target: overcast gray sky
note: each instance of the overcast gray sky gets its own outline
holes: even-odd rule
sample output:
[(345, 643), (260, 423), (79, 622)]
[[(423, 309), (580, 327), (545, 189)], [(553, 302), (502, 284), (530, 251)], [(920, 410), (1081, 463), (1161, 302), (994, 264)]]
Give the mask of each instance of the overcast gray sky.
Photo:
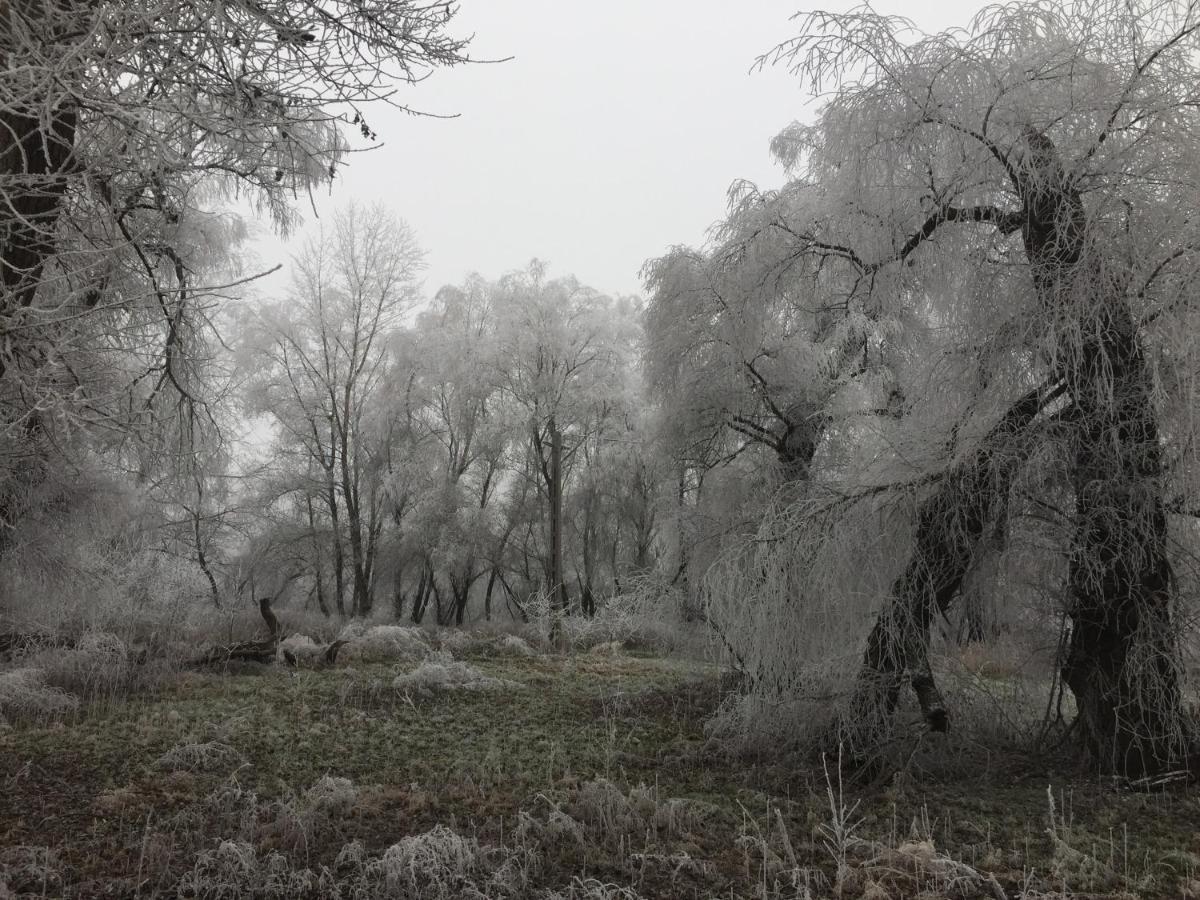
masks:
[[(846, 8), (849, 3), (799, 3), (788, 0), (463, 0), (455, 31), (475, 34), (470, 53), (478, 59), (513, 57), (509, 62), (440, 71), (402, 96), (410, 105), (456, 119), (412, 117), (379, 107), (369, 121), (385, 146), (353, 157), (331, 192), (316, 199), (321, 217), (350, 200), (384, 202), (413, 227), (428, 255), (427, 294), (476, 270), (490, 278), (522, 266), (535, 256), (549, 262), (551, 275), (572, 275), (606, 293), (639, 293), (641, 264), (676, 243), (701, 244), (707, 228), (723, 215), (727, 188), (740, 177), (771, 186), (783, 178), (768, 154), (769, 139), (795, 118), (806, 118), (810, 100), (795, 78), (780, 68), (753, 70), (756, 57), (797, 32), (793, 14), (815, 8)], [(965, 24), (981, 1), (915, 3), (875, 2), (877, 11), (908, 15), (926, 30)], [(264, 267), (286, 261), (297, 240), (285, 244), (263, 240), (257, 250)], [(272, 292), (282, 280), (272, 279), (262, 288)]]

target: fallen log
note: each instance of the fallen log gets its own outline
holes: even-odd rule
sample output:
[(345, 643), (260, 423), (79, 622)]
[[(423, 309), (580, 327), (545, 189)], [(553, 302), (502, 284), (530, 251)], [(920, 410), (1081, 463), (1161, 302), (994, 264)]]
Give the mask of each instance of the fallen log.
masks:
[(191, 663), (195, 666), (221, 664), (233, 661), (269, 664), (275, 661), (277, 645), (273, 638), (266, 641), (248, 641), (211, 648)]

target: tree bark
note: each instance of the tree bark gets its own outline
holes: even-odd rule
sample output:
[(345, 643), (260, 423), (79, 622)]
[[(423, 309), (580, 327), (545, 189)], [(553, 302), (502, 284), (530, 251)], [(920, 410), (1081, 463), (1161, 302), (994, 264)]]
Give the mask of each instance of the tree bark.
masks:
[[(2, 312), (32, 306), (45, 262), (54, 253), (56, 225), (68, 181), (73, 171), (77, 113), (71, 104), (51, 104), (48, 98), (33, 97), (28, 103), (10, 106), (0, 112), (0, 175), (6, 183), (4, 209), (0, 216), (0, 285), (3, 289)], [(30, 3), (17, 0), (0, 7), (0, 61), (7, 63), (15, 50), (6, 36), (19, 33), (41, 20), (46, 11), (32, 8)], [(6, 370), (8, 353), (0, 356), (0, 375)], [(18, 26), (14, 18), (26, 19), (26, 25)]]
[(1063, 394), (1063, 385), (1033, 389), (1013, 403), (968, 459), (943, 475), (937, 491), (920, 505), (914, 548), (906, 568), (891, 586), (890, 598), (869, 635), (862, 665), (847, 717), (842, 720), (840, 737), (860, 764), (869, 761), (888, 731), (904, 681), (910, 681), (929, 729), (942, 732), (949, 728), (949, 714), (934, 681), (928, 658), (929, 630), (936, 612), (944, 612), (957, 594), (973, 562), (976, 546), (989, 524), (994, 522), (1029, 447), (1021, 434), (1047, 404)]
[(317, 536), (314, 506), (311, 495), (306, 493), (305, 498), (313, 555), (313, 566), (315, 586), (315, 594), (319, 610), (325, 618), (329, 618), (330, 614), (325, 595), (321, 548)]
[(1030, 160), (1020, 187), (1027, 215), (1023, 236), (1039, 298), (1049, 316), (1069, 315), (1068, 328), (1080, 338), (1059, 350), (1062, 368), (1076, 412), (1074, 485), (1076, 523), (1070, 566), (1068, 613), (1073, 627), (1061, 672), (1077, 703), (1076, 732), (1084, 751), (1101, 771), (1135, 779), (1164, 772), (1187, 761), (1190, 739), (1181, 699), (1178, 652), (1171, 608), (1171, 568), (1167, 552), (1167, 524), (1163, 497), (1161, 449), (1153, 393), (1153, 378), (1142, 352), (1118, 261), (1087, 258), (1088, 219), (1081, 197), (1048, 136), (1028, 128), (1024, 134)]

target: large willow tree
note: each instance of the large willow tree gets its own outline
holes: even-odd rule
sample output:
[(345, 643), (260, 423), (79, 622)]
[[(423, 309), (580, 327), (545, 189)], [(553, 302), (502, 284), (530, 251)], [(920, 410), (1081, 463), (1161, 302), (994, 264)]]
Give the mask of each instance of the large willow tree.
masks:
[[(796, 379), (817, 379), (806, 396), (826, 398), (811, 471), (803, 470), (806, 533), (796, 591), (827, 562), (830, 547), (814, 546), (814, 521), (829, 545), (866, 503), (907, 538), (895, 547), (893, 567), (871, 606), (876, 612), (842, 716), (841, 737), (860, 755), (870, 754), (909, 684), (931, 728), (945, 729), (951, 716), (928, 661), (930, 625), (960, 597), (979, 565), (985, 544), (1019, 539), (1031, 501), (1056, 521), (1050, 555), (1063, 559), (1060, 601), (1070, 627), (1058, 664), (1078, 710), (1073, 734), (1099, 769), (1138, 778), (1186, 765), (1192, 744), (1180, 683), (1180, 569), (1193, 485), (1196, 354), (1185, 337), (1195, 325), (1200, 175), (1200, 8), (1194, 3), (1087, 2), (989, 7), (965, 29), (924, 36), (908, 22), (868, 10), (806, 16), (798, 36), (764, 61), (787, 64), (825, 101), (813, 125), (790, 127), (773, 144), (794, 179), (783, 191), (752, 195), (735, 210), (723, 245), (703, 259), (709, 285), (738, 269), (741, 306), (758, 303), (782, 326), (803, 319), (799, 339), (821, 352), (832, 320), (855, 323), (859, 353), (818, 353), (824, 368), (795, 368)], [(885, 426), (863, 427), (861, 416), (880, 412), (880, 389), (853, 392), (846, 384), (892, 384), (903, 399)], [(678, 277), (654, 282), (657, 306), (691, 295)], [(734, 306), (724, 298), (698, 329), (718, 331)], [(771, 577), (760, 560), (739, 566), (750, 583)], [(758, 351), (777, 365), (786, 342)]]

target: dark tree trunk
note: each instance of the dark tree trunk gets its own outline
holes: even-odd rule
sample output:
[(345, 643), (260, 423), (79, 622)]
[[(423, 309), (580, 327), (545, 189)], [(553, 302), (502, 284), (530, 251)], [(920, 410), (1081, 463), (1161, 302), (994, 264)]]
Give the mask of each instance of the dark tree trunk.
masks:
[[(551, 569), (550, 576), (552, 595), (552, 604), (559, 617), (566, 615), (569, 608), (569, 598), (566, 584), (563, 545), (563, 517), (562, 434), (554, 418), (550, 418), (549, 428), (551, 444), (549, 469), (550, 473), (549, 486), (551, 553)], [(558, 629), (557, 618), (554, 627)]]
[(1129, 311), (1122, 302), (1118, 308), (1101, 312), (1099, 341), (1085, 345), (1072, 375), (1081, 424), (1077, 439), (1075, 478), (1076, 533), (1070, 568), (1069, 614), (1073, 627), (1062, 670), (1064, 680), (1075, 696), (1078, 712), (1076, 731), (1084, 749), (1102, 771), (1138, 778), (1171, 769), (1187, 757), (1188, 747), (1179, 681), (1178, 652), (1171, 610), (1171, 569), (1167, 554), (1167, 522), (1161, 490), (1162, 462), (1150, 380)]
[(327, 487), (328, 501), (331, 517), (333, 552), (335, 603), (339, 617), (346, 618), (345, 599), (344, 549), (341, 536), (339, 506), (337, 500), (336, 489), (332, 482), (332, 474)]
[(492, 600), (494, 588), (497, 578), (497, 570), (494, 566), (490, 571), (484, 599), (484, 607), (485, 621), (491, 621), (492, 615)]
[(271, 607), (271, 597), (261, 597), (258, 601), (260, 613), (268, 629), (270, 636), (273, 641), (279, 641), (281, 634), (281, 627), (279, 622)]
[(430, 569), (427, 561), (422, 567), (419, 583), (413, 600), (411, 620), (415, 625), (421, 624), (426, 610), (430, 588)]
[(929, 728), (942, 732), (949, 727), (948, 711), (934, 681), (928, 661), (929, 632), (935, 613), (944, 612), (958, 592), (973, 562), (975, 549), (986, 528), (997, 520), (1013, 478), (1023, 460), (1027, 445), (1020, 434), (1047, 404), (1064, 393), (1062, 387), (1034, 389), (1012, 404), (998, 423), (988, 432), (973, 456), (944, 475), (936, 492), (920, 506), (912, 557), (892, 586), (890, 598), (869, 636), (861, 670), (841, 736), (858, 762), (867, 762), (887, 732), (904, 683), (910, 681)]
[(1064, 680), (1075, 696), (1078, 712), (1076, 731), (1083, 748), (1101, 771), (1133, 778), (1160, 773), (1181, 764), (1188, 756), (1188, 736), (1179, 683), (1179, 662), (1171, 611), (1171, 568), (1167, 553), (1167, 525), (1163, 499), (1161, 450), (1153, 393), (1153, 378), (1138, 342), (1137, 327), (1124, 289), (1125, 273), (1107, 270), (1119, 261), (1086, 258), (1087, 217), (1082, 198), (1061, 164), (1054, 144), (1043, 134), (1026, 129), (1030, 164), (1021, 190), (1027, 215), (1023, 236), (1039, 297), (1048, 315), (1062, 317), (1067, 310), (1066, 330), (1078, 335), (1075, 343), (1057, 349), (1076, 413), (1074, 486), (1076, 498), (1076, 528), (1070, 566), (1071, 639), (1062, 667)]
[[(33, 304), (45, 263), (55, 251), (56, 225), (69, 178), (73, 175), (77, 114), (73, 106), (60, 104), (53, 107), (43, 98), (34, 96), (27, 104), (11, 104), (0, 112), (0, 177), (5, 181), (4, 206), (0, 213), (0, 305), (5, 314)], [(38, 30), (47, 12), (24, 0), (14, 0), (0, 8), (0, 68), (9, 63), (16, 48), (10, 46), (9, 35)], [(8, 367), (10, 347), (0, 357), (0, 375)]]
[(315, 513), (311, 495), (306, 495), (306, 504), (313, 556), (313, 566), (315, 586), (315, 594), (319, 610), (325, 618), (329, 618), (331, 614), (325, 597), (324, 578), (321, 549), (315, 525)]
[(454, 619), (455, 625), (460, 627), (464, 624), (469, 598), (471, 580), (464, 578), (462, 582), (451, 581), (454, 606)]

